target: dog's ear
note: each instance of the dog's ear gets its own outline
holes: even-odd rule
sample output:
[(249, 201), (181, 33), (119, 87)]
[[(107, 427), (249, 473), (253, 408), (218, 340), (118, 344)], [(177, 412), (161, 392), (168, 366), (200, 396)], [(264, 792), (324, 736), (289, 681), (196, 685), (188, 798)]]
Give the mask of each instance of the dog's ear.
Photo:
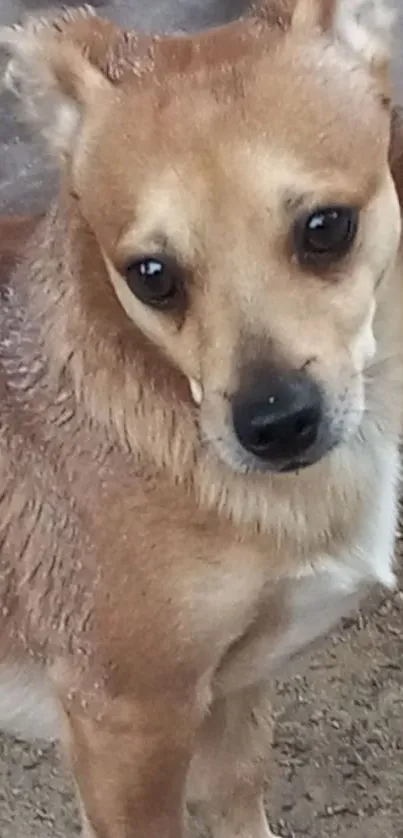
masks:
[(384, 70), (389, 62), (395, 12), (391, 4), (386, 0), (297, 0), (294, 11), (292, 22), (293, 27), (318, 28), (328, 31), (333, 37), (346, 45), (363, 62), (376, 72)]
[[(0, 28), (0, 46), (6, 50), (10, 57), (4, 77), (4, 83), (20, 100), (26, 121), (32, 124), (44, 137), (50, 149), (63, 157), (69, 155), (82, 118), (86, 110), (100, 93), (110, 88), (111, 84), (99, 69), (87, 59), (84, 51), (52, 20), (31, 18), (22, 26)], [(76, 19), (92, 15), (91, 9), (87, 8), (72, 13)]]

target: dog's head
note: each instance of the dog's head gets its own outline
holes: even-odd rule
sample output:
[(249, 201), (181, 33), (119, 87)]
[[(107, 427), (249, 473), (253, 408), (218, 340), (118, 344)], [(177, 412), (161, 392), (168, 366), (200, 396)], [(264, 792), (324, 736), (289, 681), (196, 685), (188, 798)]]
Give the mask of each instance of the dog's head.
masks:
[(390, 111), (387, 84), (388, 42), (392, 22), (383, 2), (353, 0), (271, 0), (247, 21), (194, 38), (146, 40), (122, 33), (86, 13), (67, 24), (27, 27), (0, 35), (12, 53), (8, 77), (50, 143), (61, 156), (81, 212), (95, 236), (117, 296), (127, 315), (187, 378), (199, 411), (202, 435), (220, 457), (235, 470), (295, 470), (316, 461), (357, 434), (366, 409), (365, 376), (377, 349), (374, 325), (379, 291), (394, 263), (400, 235), (400, 212), (388, 166)]

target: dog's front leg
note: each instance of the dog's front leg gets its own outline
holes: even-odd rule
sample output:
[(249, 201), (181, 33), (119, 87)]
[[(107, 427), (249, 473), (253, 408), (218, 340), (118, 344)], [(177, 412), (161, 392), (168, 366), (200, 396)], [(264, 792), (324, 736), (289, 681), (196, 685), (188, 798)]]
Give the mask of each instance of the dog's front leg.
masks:
[(65, 704), (67, 723), (68, 748), (83, 816), (83, 835), (87, 838), (182, 838), (185, 824), (184, 786), (194, 740), (196, 711), (189, 700), (176, 695), (141, 697), (127, 696), (105, 700), (102, 710), (91, 705), (91, 701), (82, 695), (77, 695), (74, 703)]
[(187, 793), (189, 804), (193, 804), (207, 822), (214, 838), (268, 838), (272, 835), (265, 816), (263, 801), (263, 790), (269, 767), (273, 724), (271, 707), (267, 687), (253, 687), (216, 700), (202, 726), (198, 738), (198, 746), (189, 771)]

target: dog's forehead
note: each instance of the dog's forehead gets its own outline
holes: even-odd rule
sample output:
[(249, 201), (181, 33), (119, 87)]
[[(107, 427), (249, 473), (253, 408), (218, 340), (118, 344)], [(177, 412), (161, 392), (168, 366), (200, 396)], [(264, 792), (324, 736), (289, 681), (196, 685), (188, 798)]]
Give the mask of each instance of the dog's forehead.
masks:
[(122, 141), (126, 136), (134, 149), (144, 141), (150, 149), (157, 146), (174, 154), (176, 148), (182, 151), (208, 143), (211, 137), (219, 142), (231, 141), (240, 135), (252, 141), (258, 138), (282, 149), (291, 148), (297, 153), (311, 151), (318, 165), (337, 163), (348, 166), (349, 160), (360, 165), (367, 156), (376, 166), (377, 148), (383, 153), (387, 138), (388, 114), (373, 80), (368, 72), (354, 64), (350, 57), (320, 37), (302, 44), (289, 34), (262, 42), (249, 39), (232, 63), (223, 50), (221, 60), (207, 52), (206, 61), (198, 60), (196, 68), (185, 73), (177, 72), (177, 57), (158, 68), (141, 82), (136, 78), (127, 77), (116, 118), (122, 129)]
[(363, 204), (376, 187), (377, 178), (383, 175), (386, 166), (389, 117), (369, 74), (351, 64), (331, 45), (320, 39), (302, 45), (284, 36), (263, 47), (246, 46), (233, 64), (214, 60), (198, 63), (196, 71), (186, 74), (151, 75), (143, 82), (127, 77), (114, 100), (113, 111), (105, 110), (106, 125), (98, 132), (97, 153), (90, 155), (100, 184), (103, 171), (114, 227), (130, 229), (139, 217), (144, 230), (154, 228), (170, 237), (169, 229), (173, 227), (182, 232), (176, 237), (184, 243), (189, 227), (202, 229), (208, 219), (214, 226), (226, 205), (228, 226), (233, 208), (242, 217), (267, 209), (277, 211), (281, 202), (310, 193), (319, 201), (322, 187), (324, 199), (352, 200)]

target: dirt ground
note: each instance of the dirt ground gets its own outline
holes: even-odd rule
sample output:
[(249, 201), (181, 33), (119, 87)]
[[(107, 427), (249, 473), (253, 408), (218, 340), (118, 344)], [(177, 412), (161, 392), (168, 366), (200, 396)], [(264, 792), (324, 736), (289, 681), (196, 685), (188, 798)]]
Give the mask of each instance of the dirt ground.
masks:
[[(276, 727), (273, 773), (267, 796), (272, 828), (285, 838), (336, 838), (403, 838), (403, 586), (403, 541), (401, 533), (398, 540), (398, 553), (401, 557), (401, 590), (391, 597), (377, 593), (360, 614), (346, 621), (334, 634), (298, 663), (297, 672), (274, 684)], [(46, 746), (32, 747), (11, 738), (0, 738), (0, 838), (71, 838), (78, 834), (75, 808), (70, 787), (54, 749)], [(52, 173), (37, 149), (11, 115), (8, 97), (0, 98), (0, 212), (34, 207), (45, 204), (53, 186)], [(129, 0), (115, 0), (114, 5), (98, 3), (103, 12), (123, 21), (153, 29), (176, 28), (185, 29), (220, 21), (243, 10), (244, 0)], [(30, 0), (0, 0), (0, 23), (13, 21), (24, 8), (48, 5)], [(397, 92), (403, 91), (403, 62), (396, 61)]]

